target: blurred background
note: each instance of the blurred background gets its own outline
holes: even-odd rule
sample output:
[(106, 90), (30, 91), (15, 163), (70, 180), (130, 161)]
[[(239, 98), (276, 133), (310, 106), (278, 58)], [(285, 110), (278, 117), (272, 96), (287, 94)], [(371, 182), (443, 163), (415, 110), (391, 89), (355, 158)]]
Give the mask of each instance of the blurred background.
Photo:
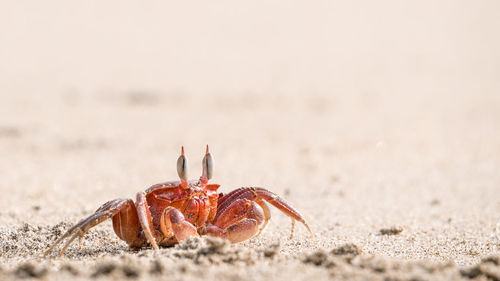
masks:
[(181, 4), (170, 1), (147, 1), (139, 5), (134, 1), (87, 1), (80, 3), (61, 1), (3, 3), (0, 11), (2, 93), (13, 91), (19, 94), (45, 94), (70, 92), (81, 95), (138, 90), (168, 93), (227, 94), (302, 94), (392, 96), (410, 92), (412, 97), (429, 92), (457, 96), (498, 90), (499, 36), (498, 1), (423, 1), (415, 2), (358, 0), (354, 1), (253, 1), (249, 3), (189, 1)]
[[(471, 238), (481, 253), (495, 250), (495, 228), (500, 221), (500, 133), (500, 22), (498, 1), (268, 1), (237, 2), (233, 1), (92, 1), (73, 2), (49, 0), (0, 2), (0, 206), (0, 221), (6, 224), (26, 221), (52, 224), (64, 219), (74, 220), (96, 209), (104, 201), (118, 197), (129, 197), (151, 184), (176, 178), (175, 161), (183, 144), (191, 163), (191, 178), (200, 177), (204, 145), (210, 144), (216, 163), (214, 181), (223, 184), (223, 193), (240, 186), (258, 185), (271, 188), (302, 211), (326, 246), (339, 240), (360, 241), (369, 252), (408, 257), (458, 255), (462, 260), (475, 259), (449, 240)], [(384, 246), (379, 237), (365, 238), (382, 226), (403, 225), (413, 248), (396, 251)], [(278, 214), (270, 227), (288, 236), (288, 220)], [(447, 250), (432, 251), (425, 242), (437, 238)], [(306, 238), (306, 231), (299, 231), (299, 237)]]

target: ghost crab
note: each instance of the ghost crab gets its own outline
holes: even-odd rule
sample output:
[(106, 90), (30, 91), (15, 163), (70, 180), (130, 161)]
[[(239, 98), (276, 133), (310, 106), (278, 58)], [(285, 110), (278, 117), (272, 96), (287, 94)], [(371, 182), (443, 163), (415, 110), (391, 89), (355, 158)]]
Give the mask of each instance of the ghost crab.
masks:
[(114, 231), (118, 237), (128, 243), (130, 248), (140, 248), (150, 246), (156, 250), (161, 246), (168, 246), (179, 242), (192, 236), (207, 235), (223, 238), (235, 243), (249, 239), (260, 234), (268, 222), (271, 216), (266, 202), (274, 206), (292, 219), (292, 228), (291, 239), (293, 236), (295, 221), (300, 221), (305, 227), (313, 238), (313, 233), (298, 211), (273, 192), (260, 187), (245, 187), (239, 188), (225, 195), (217, 193), (218, 184), (207, 184), (212, 177), (214, 163), (207, 144), (205, 155), (202, 162), (203, 171), (199, 180), (187, 180), (187, 159), (184, 154), (184, 147), (181, 148), (181, 154), (177, 161), (177, 171), (181, 181), (172, 181), (153, 185), (145, 191), (137, 193), (135, 203), (130, 199), (117, 199), (107, 202), (97, 209), (95, 213), (77, 223), (53, 243), (51, 247), (43, 254), (45, 258), (53, 249), (65, 239), (70, 237), (60, 252), (60, 256), (77, 237), (81, 240), (88, 230), (111, 217)]

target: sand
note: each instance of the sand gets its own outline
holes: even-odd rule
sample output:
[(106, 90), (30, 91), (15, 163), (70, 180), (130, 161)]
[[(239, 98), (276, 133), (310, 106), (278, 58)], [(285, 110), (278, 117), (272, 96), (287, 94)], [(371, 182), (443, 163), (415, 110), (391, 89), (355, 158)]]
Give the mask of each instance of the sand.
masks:
[[(172, 97), (150, 93), (144, 96), (133, 94), (82, 97), (72, 104), (56, 97), (42, 101), (40, 105), (2, 129), (2, 188), (0, 220), (1, 278), (14, 279), (29, 276), (53, 280), (69, 278), (150, 279), (250, 280), (259, 279), (294, 280), (339, 278), (380, 279), (466, 279), (472, 276), (499, 276), (498, 256), (500, 247), (499, 146), (499, 134), (494, 125), (499, 119), (499, 108), (488, 100), (474, 97), (461, 103), (454, 101), (444, 118), (439, 106), (428, 105), (424, 115), (413, 102), (407, 107), (390, 107), (380, 100), (378, 104), (353, 113), (338, 103), (362, 107), (352, 97), (306, 96), (267, 97), (195, 96)], [(76, 241), (62, 257), (41, 258), (43, 251), (70, 226), (110, 199), (130, 196), (154, 183), (176, 178), (175, 163), (181, 145), (185, 146), (193, 177), (199, 174), (205, 143), (209, 143), (216, 162), (214, 182), (220, 183), (223, 193), (240, 186), (264, 186), (280, 194), (303, 214), (316, 236), (312, 240), (303, 226), (297, 224), (294, 238), (290, 239), (290, 220), (274, 208), (271, 223), (260, 236), (239, 244), (229, 245), (212, 239), (188, 241), (170, 249), (132, 251), (115, 235), (109, 221), (97, 226), (84, 237), (80, 248)], [(25, 104), (13, 101), (8, 109), (13, 114), (21, 111)], [(379, 114), (380, 106), (392, 114)], [(210, 114), (203, 111), (208, 103)]]
[[(409, 4), (398, 1), (274, 1), (187, 3), (112, 1), (81, 4), (55, 1), (0, 3), (0, 267), (0, 279), (87, 280), (325, 280), (329, 279), (382, 280), (500, 280), (500, 73), (498, 1), (421, 1)], [(213, 182), (225, 193), (242, 186), (263, 186), (279, 194), (302, 213), (315, 235), (313, 240), (299, 223), (291, 240), (289, 218), (272, 208), (272, 220), (260, 236), (235, 245), (211, 238), (191, 239), (171, 248), (132, 250), (114, 234), (110, 221), (91, 229), (79, 245), (76, 240), (62, 256), (40, 257), (53, 241), (74, 223), (94, 212), (103, 203), (114, 198), (131, 198), (154, 183), (177, 179), (176, 162), (182, 144), (186, 150), (192, 180), (200, 176), (205, 145), (209, 143), (215, 162)]]

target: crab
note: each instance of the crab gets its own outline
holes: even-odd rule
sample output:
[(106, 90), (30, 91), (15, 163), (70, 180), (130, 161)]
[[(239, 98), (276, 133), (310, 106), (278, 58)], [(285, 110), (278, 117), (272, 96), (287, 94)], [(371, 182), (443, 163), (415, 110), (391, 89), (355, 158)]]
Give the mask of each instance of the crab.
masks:
[(177, 170), (180, 180), (167, 182), (153, 185), (143, 192), (137, 192), (135, 202), (130, 199), (116, 199), (107, 202), (97, 209), (94, 214), (80, 221), (69, 229), (53, 243), (51, 247), (44, 253), (44, 257), (50, 254), (59, 243), (69, 238), (59, 253), (61, 257), (72, 242), (77, 238), (81, 241), (84, 235), (93, 227), (111, 218), (114, 231), (119, 238), (127, 243), (130, 248), (143, 248), (149, 246), (156, 250), (161, 246), (171, 246), (192, 236), (208, 235), (226, 239), (233, 243), (244, 241), (260, 234), (267, 224), (271, 217), (270, 211), (266, 202), (272, 205), (292, 219), (292, 230), (290, 238), (293, 238), (295, 221), (302, 223), (313, 238), (313, 233), (299, 212), (283, 199), (273, 192), (261, 187), (241, 187), (226, 194), (218, 193), (219, 184), (208, 184), (213, 175), (214, 162), (207, 144), (205, 156), (202, 161), (203, 170), (199, 180), (188, 180), (187, 176), (188, 172), (187, 159), (184, 153), (184, 147), (181, 148), (181, 154), (177, 161)]

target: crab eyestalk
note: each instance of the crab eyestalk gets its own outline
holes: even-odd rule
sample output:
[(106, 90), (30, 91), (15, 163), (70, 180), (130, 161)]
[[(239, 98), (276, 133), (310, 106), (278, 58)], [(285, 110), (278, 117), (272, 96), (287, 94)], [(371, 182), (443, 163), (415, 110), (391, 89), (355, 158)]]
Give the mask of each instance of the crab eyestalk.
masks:
[(206, 148), (206, 153), (202, 161), (202, 165), (203, 169), (202, 175), (200, 178), (200, 180), (204, 185), (212, 178), (213, 174), (214, 161), (210, 153), (209, 154), (209, 149), (208, 144)]
[(188, 186), (187, 177), (188, 179), (188, 163), (187, 159), (184, 154), (184, 147), (182, 146), (181, 150), (181, 154), (178, 159), (177, 162), (177, 170), (179, 177), (181, 181), (181, 186), (185, 188)]

